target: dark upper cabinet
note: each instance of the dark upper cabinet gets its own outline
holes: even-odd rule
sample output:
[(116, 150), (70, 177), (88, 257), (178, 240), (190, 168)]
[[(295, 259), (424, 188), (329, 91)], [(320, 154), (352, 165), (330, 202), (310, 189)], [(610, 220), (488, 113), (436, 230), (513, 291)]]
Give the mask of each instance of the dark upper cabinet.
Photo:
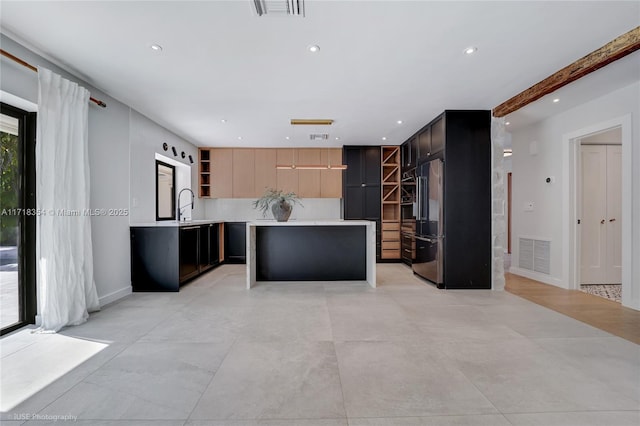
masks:
[(418, 155), (418, 138), (415, 136), (406, 141), (402, 146), (401, 153), (402, 171), (404, 171), (415, 168), (417, 163)]
[(431, 127), (427, 127), (427, 128), (421, 131), (418, 135), (418, 158), (420, 159), (428, 156), (431, 154), (432, 148)]
[(346, 187), (351, 187), (360, 186), (364, 180), (363, 174), (364, 162), (364, 157), (361, 149), (354, 147), (345, 147), (343, 151), (344, 159), (343, 160), (348, 167), (344, 173), (343, 184)]
[(445, 141), (445, 129), (444, 116), (440, 116), (431, 123), (430, 130), (430, 137), (431, 143), (430, 150), (431, 154), (435, 154), (440, 152), (444, 149)]
[(363, 173), (363, 182), (369, 186), (376, 185), (380, 185), (381, 181), (381, 152), (379, 146), (363, 148), (364, 162), (364, 167), (362, 167)]
[(344, 161), (348, 167), (344, 174), (343, 184), (344, 206), (344, 219), (380, 220), (380, 195), (381, 169), (380, 146), (344, 146)]
[[(445, 143), (445, 114), (443, 114), (421, 129), (405, 143), (407, 147), (406, 149), (408, 153), (405, 155), (410, 155), (410, 148), (411, 143), (417, 141), (417, 152), (414, 157), (414, 163), (410, 167), (403, 162), (403, 171), (405, 171), (416, 166), (417, 162), (421, 162), (432, 156), (435, 156), (443, 151)], [(403, 148), (403, 155), (405, 151)]]

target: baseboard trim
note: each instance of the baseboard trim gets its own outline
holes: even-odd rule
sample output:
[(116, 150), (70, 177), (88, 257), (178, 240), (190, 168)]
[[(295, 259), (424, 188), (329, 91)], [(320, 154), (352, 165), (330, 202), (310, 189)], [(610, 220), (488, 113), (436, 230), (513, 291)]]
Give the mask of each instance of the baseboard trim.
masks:
[(114, 302), (132, 293), (132, 286), (128, 286), (110, 293), (99, 298), (99, 303), (101, 307)]
[(566, 289), (567, 287), (563, 285), (562, 281), (560, 279), (544, 274), (512, 266), (510, 267), (508, 272), (517, 275), (522, 276), (534, 280), (547, 284)]

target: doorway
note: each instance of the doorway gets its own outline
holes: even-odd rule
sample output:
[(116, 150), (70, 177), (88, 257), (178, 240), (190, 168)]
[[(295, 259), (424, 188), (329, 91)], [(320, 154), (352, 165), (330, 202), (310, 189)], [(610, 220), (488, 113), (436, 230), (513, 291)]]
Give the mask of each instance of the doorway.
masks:
[[(563, 212), (563, 236), (568, 243), (563, 247), (563, 280), (569, 289), (580, 290), (584, 284), (617, 284), (619, 290), (619, 299), (625, 306), (631, 303), (631, 282), (630, 257), (631, 253), (630, 222), (624, 219), (631, 217), (631, 116), (627, 115), (563, 135)], [(608, 203), (602, 204), (592, 200), (583, 206), (583, 194), (599, 192), (611, 200), (614, 207), (608, 208)], [(600, 272), (589, 268), (602, 265)], [(610, 171), (611, 176), (607, 178), (607, 162)], [(619, 135), (615, 140), (610, 139), (614, 134)], [(618, 281), (611, 283), (598, 283), (602, 281)], [(595, 148), (596, 145), (604, 145), (604, 148)], [(603, 138), (609, 139), (606, 143), (602, 142)], [(583, 220), (589, 222), (585, 228)], [(583, 183), (589, 187), (583, 189)], [(591, 180), (583, 182), (583, 178)], [(595, 205), (603, 206), (596, 209)]]
[(621, 216), (622, 204), (622, 163), (621, 128), (617, 127), (603, 132), (580, 139), (579, 173), (578, 186), (579, 232), (580, 290), (619, 302), (621, 301), (622, 267), (622, 220)]
[(0, 106), (0, 208), (1, 212), (0, 221), (0, 334), (6, 334), (26, 324), (35, 322), (36, 306), (35, 283), (35, 231), (36, 227), (35, 172), (35, 133), (36, 113), (30, 113), (3, 103)]

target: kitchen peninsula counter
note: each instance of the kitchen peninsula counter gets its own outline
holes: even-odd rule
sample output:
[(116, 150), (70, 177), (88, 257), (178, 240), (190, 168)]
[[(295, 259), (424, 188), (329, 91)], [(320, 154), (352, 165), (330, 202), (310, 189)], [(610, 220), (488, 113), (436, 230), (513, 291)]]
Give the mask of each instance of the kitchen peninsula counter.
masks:
[(218, 220), (200, 219), (202, 220), (191, 220), (183, 221), (169, 220), (149, 222), (141, 222), (131, 223), (129, 227), (184, 227), (201, 225), (212, 224), (216, 224), (223, 223), (226, 221)]
[(130, 224), (131, 272), (132, 291), (137, 292), (160, 291), (179, 291), (180, 286), (190, 280), (215, 267), (223, 261), (224, 247), (224, 233), (223, 222), (216, 220), (191, 220), (189, 221), (179, 221), (138, 222)]
[(247, 290), (262, 281), (364, 281), (376, 288), (376, 233), (375, 222), (360, 220), (323, 220), (278, 222), (269, 220), (247, 222), (246, 244), (247, 250)]

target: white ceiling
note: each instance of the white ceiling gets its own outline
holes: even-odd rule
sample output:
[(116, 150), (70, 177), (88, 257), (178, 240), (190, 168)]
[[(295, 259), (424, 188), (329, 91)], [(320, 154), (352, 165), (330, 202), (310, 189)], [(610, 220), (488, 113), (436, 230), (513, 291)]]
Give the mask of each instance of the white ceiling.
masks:
[[(308, 134), (328, 130), (289, 125), (290, 118), (334, 118), (328, 145), (400, 143), (445, 109), (490, 109), (556, 71), (640, 24), (640, 1), (501, 2), (359, 1), (306, 1), (306, 17), (257, 17), (250, 0), (222, 1), (177, 1), (39, 2), (2, 0), (1, 30), (53, 58), (109, 94), (198, 145), (223, 146), (319, 146), (309, 141)], [(637, 66), (621, 72), (623, 79), (638, 78)], [(473, 56), (462, 53), (470, 45), (479, 49)], [(164, 48), (160, 55), (149, 48), (155, 42)], [(306, 48), (314, 43), (322, 49), (313, 55)], [(563, 96), (563, 109), (573, 101)], [(598, 86), (601, 91), (608, 80)]]

